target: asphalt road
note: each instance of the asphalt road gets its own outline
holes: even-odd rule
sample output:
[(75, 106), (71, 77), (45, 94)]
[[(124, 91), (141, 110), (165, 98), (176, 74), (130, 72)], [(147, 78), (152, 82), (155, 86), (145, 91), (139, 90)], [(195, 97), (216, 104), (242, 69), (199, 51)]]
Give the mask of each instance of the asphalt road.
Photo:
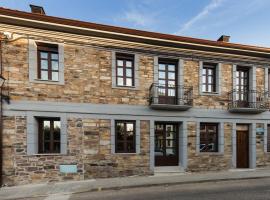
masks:
[(204, 183), (168, 186), (148, 187), (108, 191), (92, 192), (83, 193), (70, 195), (55, 195), (45, 198), (45, 200), (51, 200), (49, 199), (60, 200), (153, 200), (213, 200), (270, 200), (270, 179), (255, 179), (251, 180), (232, 181), (220, 182)]

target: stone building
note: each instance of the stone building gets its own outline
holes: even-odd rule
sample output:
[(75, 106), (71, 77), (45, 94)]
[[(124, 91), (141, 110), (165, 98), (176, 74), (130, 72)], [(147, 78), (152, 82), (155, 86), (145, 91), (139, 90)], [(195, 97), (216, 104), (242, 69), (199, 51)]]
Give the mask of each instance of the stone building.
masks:
[(2, 93), (8, 94), (10, 102), (3, 100), (1, 135), (2, 145), (2, 183), (8, 185), (17, 185), (53, 181), (71, 180), (138, 175), (150, 175), (161, 171), (190, 172), (227, 170), (241, 168), (256, 169), (270, 167), (270, 137), (267, 132), (270, 116), (268, 101), (270, 49), (266, 48), (229, 43), (229, 36), (223, 36), (217, 41), (199, 39), (149, 32), (47, 16), (42, 8), (32, 5), (32, 13), (0, 8), (1, 58), (1, 74), (6, 80), (2, 88)]

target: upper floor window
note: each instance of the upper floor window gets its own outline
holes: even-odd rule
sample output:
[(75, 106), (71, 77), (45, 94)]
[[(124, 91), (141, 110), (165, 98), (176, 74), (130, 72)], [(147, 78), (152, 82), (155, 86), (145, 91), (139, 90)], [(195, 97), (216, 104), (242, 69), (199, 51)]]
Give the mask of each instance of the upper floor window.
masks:
[(201, 123), (200, 126), (200, 152), (218, 152), (218, 124), (206, 123)]
[(38, 79), (43, 80), (55, 81), (59, 81), (59, 60), (58, 49), (58, 45), (41, 43), (37, 43), (38, 61)]
[(216, 92), (216, 64), (207, 63), (203, 63), (202, 76), (202, 92), (207, 92), (211, 93)]
[(136, 122), (134, 121), (116, 121), (115, 124), (115, 149), (116, 147), (115, 152), (118, 153), (135, 153), (136, 151), (136, 134), (135, 130)]
[(117, 53), (116, 56), (116, 82), (117, 86), (126, 86), (131, 87), (129, 86), (134, 86), (134, 55), (124, 54)]
[(40, 153), (60, 153), (60, 147), (61, 141), (60, 143), (61, 135), (60, 137), (61, 132), (60, 119), (58, 118), (38, 118), (39, 132), (38, 140), (39, 142), (38, 146), (39, 152)]
[(249, 68), (237, 67), (236, 74), (236, 100), (243, 101), (248, 101), (249, 97), (248, 95), (249, 85)]

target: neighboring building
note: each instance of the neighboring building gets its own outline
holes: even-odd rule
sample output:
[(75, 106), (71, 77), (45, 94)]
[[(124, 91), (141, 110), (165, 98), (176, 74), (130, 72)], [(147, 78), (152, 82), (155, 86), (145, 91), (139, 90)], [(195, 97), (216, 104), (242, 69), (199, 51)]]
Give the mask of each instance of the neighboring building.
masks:
[(204, 171), (227, 170), (237, 168), (248, 168), (252, 169), (270, 167), (270, 137), (267, 133), (270, 116), (268, 101), (270, 49), (230, 43), (227, 36), (223, 36), (217, 41), (204, 40), (116, 27), (46, 16), (44, 10), (32, 5), (32, 13), (0, 8), (0, 30), (3, 39), (1, 47), (3, 76), (6, 80), (3, 91), (9, 93), (10, 105), (4, 101), (2, 134), (3, 138), (3, 183), (10, 185), (66, 180), (81, 180), (95, 178), (154, 174), (155, 170)]

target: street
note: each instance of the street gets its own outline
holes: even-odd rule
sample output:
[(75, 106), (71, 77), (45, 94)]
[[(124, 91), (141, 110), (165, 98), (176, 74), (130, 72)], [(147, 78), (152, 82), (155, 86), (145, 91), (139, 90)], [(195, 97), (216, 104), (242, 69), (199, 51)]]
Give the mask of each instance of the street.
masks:
[(36, 200), (52, 200), (50, 199), (59, 200), (120, 200), (146, 200), (150, 199), (159, 200), (199, 200), (212, 200), (210, 199), (217, 200), (215, 199), (224, 200), (263, 200), (270, 199), (270, 178), (266, 179), (255, 179), (236, 181), (231, 181), (217, 182), (205, 183), (189, 184), (169, 186), (162, 186), (152, 187), (138, 188), (118, 190), (108, 191), (92, 192), (88, 192), (70, 195), (61, 194), (57, 195), (52, 195), (45, 198), (33, 198)]

